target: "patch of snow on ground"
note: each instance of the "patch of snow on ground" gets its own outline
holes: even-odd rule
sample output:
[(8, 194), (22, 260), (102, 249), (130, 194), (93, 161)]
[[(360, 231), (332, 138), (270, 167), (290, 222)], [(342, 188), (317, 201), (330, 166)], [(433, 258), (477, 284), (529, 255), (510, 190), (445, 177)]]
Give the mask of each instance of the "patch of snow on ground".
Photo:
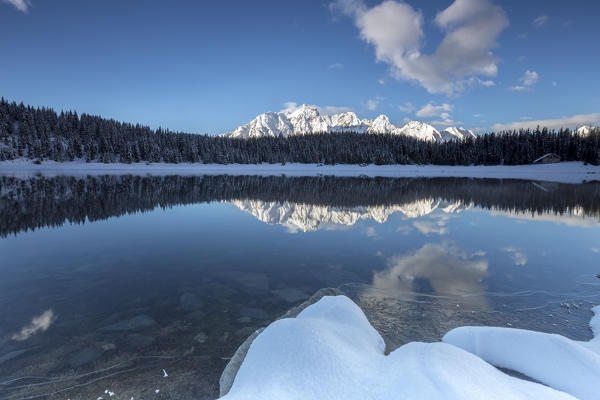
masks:
[(384, 352), (384, 341), (368, 321), (358, 306), (345, 296), (327, 296), (304, 310), (295, 318), (281, 319), (271, 324), (254, 340), (229, 392), (224, 398), (228, 400), (249, 399), (405, 399), (449, 399), (484, 399), (488, 400), (523, 399), (574, 399), (572, 396), (542, 385), (508, 376), (467, 351), (446, 343), (408, 343), (386, 356)]
[(590, 324), (595, 336), (590, 342), (574, 341), (559, 335), (510, 328), (490, 327), (462, 327), (451, 330), (443, 337), (443, 342), (455, 345), (480, 357), (493, 365), (518, 371), (547, 385), (570, 394), (582, 400), (596, 400), (600, 399), (600, 321), (600, 305), (593, 309), (595, 315)]
[(600, 166), (585, 165), (581, 162), (564, 162), (552, 164), (505, 166), (452, 166), (430, 165), (349, 165), (345, 164), (331, 165), (290, 163), (284, 165), (278, 164), (231, 164), (227, 165), (217, 164), (183, 163), (178, 164), (158, 163), (107, 164), (94, 162), (88, 163), (84, 161), (61, 162), (47, 161), (38, 166), (29, 160), (15, 160), (13, 161), (0, 161), (0, 174), (15, 176), (29, 176), (40, 173), (46, 176), (66, 175), (73, 176), (102, 175), (221, 175), (246, 175), (279, 176), (283, 174), (290, 176), (314, 176), (327, 175), (345, 177), (452, 177), (516, 179), (570, 183), (579, 183), (586, 181), (600, 180)]

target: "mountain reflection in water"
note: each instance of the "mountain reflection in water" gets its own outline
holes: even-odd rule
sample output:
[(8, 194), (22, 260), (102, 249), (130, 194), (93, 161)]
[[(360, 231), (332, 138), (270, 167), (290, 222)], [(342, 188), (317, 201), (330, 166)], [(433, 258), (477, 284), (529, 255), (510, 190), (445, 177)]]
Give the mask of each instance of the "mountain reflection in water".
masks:
[[(383, 224), (392, 214), (399, 213), (408, 218), (420, 217), (438, 210), (452, 214), (474, 206), (519, 218), (535, 217), (581, 224), (595, 224), (600, 214), (600, 183), (586, 183), (579, 185), (508, 180), (453, 178), (353, 178), (313, 177), (297, 178), (223, 175), (219, 176), (105, 176), (81, 178), (64, 176), (23, 179), (4, 176), (0, 177), (0, 236), (47, 226), (59, 226), (65, 222), (80, 223), (105, 219), (114, 216), (180, 205), (210, 202), (229, 202), (266, 223), (285, 225), (290, 232), (305, 231), (353, 225), (359, 220), (368, 218)], [(421, 224), (420, 229), (429, 229)]]

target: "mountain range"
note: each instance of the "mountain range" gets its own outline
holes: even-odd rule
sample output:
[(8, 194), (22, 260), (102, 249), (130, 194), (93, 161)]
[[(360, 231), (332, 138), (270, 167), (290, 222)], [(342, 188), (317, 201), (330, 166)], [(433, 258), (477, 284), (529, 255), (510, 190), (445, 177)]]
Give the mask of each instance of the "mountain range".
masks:
[(417, 121), (411, 121), (400, 127), (391, 123), (389, 118), (383, 114), (372, 120), (368, 119), (361, 119), (352, 111), (335, 114), (322, 114), (317, 106), (303, 105), (292, 110), (286, 110), (278, 112), (267, 112), (259, 115), (250, 122), (237, 128), (231, 132), (224, 135), (236, 138), (246, 138), (269, 137), (323, 133), (357, 132), (359, 133), (404, 135), (427, 141), (439, 142), (476, 137), (475, 133), (471, 130), (455, 127), (449, 127), (441, 131), (429, 124)]
[[(276, 202), (257, 200), (234, 200), (230, 202), (240, 209), (251, 214), (264, 223), (285, 226), (289, 232), (294, 233), (300, 231), (304, 232), (353, 226), (360, 220), (373, 220), (379, 223), (385, 223), (392, 214), (399, 213), (410, 220), (431, 214), (437, 210), (446, 214), (453, 214), (471, 208), (473, 204), (465, 204), (461, 201), (449, 202), (433, 199), (422, 199), (410, 203), (375, 206), (369, 206), (345, 208), (289, 202)], [(440, 225), (432, 228), (441, 229)], [(428, 227), (422, 226), (423, 230)]]

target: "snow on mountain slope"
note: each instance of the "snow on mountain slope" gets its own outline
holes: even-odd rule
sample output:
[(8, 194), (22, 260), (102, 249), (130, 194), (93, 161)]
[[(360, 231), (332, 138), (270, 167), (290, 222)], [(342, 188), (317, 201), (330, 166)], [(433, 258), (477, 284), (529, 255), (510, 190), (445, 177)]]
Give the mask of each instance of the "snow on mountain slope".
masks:
[(286, 135), (294, 133), (294, 128), (286, 116), (280, 113), (269, 112), (257, 116), (254, 120), (247, 124), (237, 128), (229, 135), (232, 137), (252, 137), (273, 136)]
[(267, 202), (260, 200), (234, 200), (230, 202), (240, 209), (251, 214), (264, 223), (284, 226), (291, 232), (303, 231), (307, 232), (335, 226), (342, 227), (349, 227), (354, 225), (360, 220), (373, 220), (379, 223), (385, 223), (392, 214), (401, 213), (406, 217), (413, 219), (428, 215), (439, 209), (446, 213), (458, 213), (471, 207), (460, 202), (448, 203), (432, 199), (423, 199), (411, 203), (383, 206), (374, 206), (343, 208), (287, 202)]
[(394, 134), (397, 133), (398, 128), (391, 123), (389, 119), (386, 115), (381, 115), (371, 122), (371, 123), (367, 130), (368, 133), (381, 134), (386, 134), (390, 133)]
[(359, 118), (355, 113), (351, 111), (332, 115), (322, 114), (317, 106), (303, 105), (295, 109), (278, 112), (268, 112), (260, 115), (247, 124), (239, 127), (227, 135), (236, 138), (245, 138), (269, 136), (280, 136), (335, 132), (353, 132), (375, 134), (394, 134), (411, 136), (422, 140), (439, 142), (466, 138), (475, 136), (472, 131), (461, 128), (450, 127), (441, 132), (429, 124), (417, 121), (412, 121), (401, 127), (394, 126), (386, 115), (381, 115), (373, 120)]
[(412, 136), (418, 139), (428, 141), (443, 141), (442, 137), (440, 133), (437, 129), (430, 125), (422, 122), (416, 121), (411, 121), (405, 125), (397, 131), (399, 134), (403, 134), (408, 136)]
[(445, 141), (450, 140), (456, 139), (471, 138), (476, 138), (475, 134), (472, 130), (468, 130), (461, 127), (460, 128), (454, 127), (449, 127), (444, 130), (440, 132), (440, 133)]
[(592, 131), (597, 130), (600, 128), (588, 125), (585, 125), (580, 127), (575, 131), (574, 130), (573, 134), (577, 134), (582, 136), (586, 136), (590, 134)]

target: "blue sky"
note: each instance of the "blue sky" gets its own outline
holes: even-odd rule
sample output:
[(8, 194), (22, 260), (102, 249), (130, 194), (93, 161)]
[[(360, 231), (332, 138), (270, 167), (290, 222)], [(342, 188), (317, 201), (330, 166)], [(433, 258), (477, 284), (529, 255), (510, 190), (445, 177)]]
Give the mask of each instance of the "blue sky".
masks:
[(11, 101), (102, 115), (111, 118), (195, 133), (223, 133), (247, 122), (261, 112), (282, 110), (287, 102), (316, 104), (326, 110), (353, 110), (361, 117), (373, 118), (384, 112), (395, 124), (414, 118), (441, 126), (456, 125), (485, 130), (540, 122), (551, 127), (600, 124), (600, 50), (597, 18), (600, 12), (599, 1), (493, 1), (489, 0), (375, 1), (346, 0), (330, 1), (153, 1), (0, 0), (0, 95)]

